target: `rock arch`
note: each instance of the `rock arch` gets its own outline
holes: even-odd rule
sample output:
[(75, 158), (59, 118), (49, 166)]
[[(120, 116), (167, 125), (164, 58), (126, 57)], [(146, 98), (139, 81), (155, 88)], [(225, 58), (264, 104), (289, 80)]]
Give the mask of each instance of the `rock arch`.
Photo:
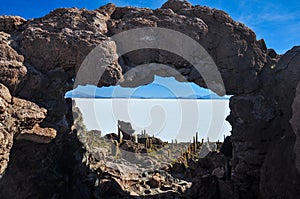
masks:
[[(121, 60), (115, 55), (116, 45), (110, 40), (111, 36), (123, 31), (139, 27), (165, 27), (182, 32), (200, 43), (212, 57), (218, 67), (224, 82), (227, 94), (234, 95), (230, 103), (231, 113), (228, 119), (233, 127), (232, 136), (237, 152), (235, 157), (238, 162), (236, 170), (237, 175), (245, 190), (240, 193), (244, 198), (249, 192), (258, 197), (290, 197), (299, 195), (299, 174), (296, 169), (295, 157), (299, 152), (293, 150), (296, 138), (295, 134), (289, 122), (292, 116), (292, 105), (299, 79), (298, 65), (300, 61), (299, 47), (295, 47), (284, 56), (280, 56), (267, 49), (263, 40), (257, 40), (254, 32), (242, 24), (233, 20), (225, 12), (200, 6), (193, 6), (185, 1), (169, 0), (162, 8), (154, 10), (129, 7), (122, 8), (109, 4), (92, 11), (83, 9), (57, 9), (44, 17), (27, 21), (17, 17), (0, 17), (1, 76), (0, 82), (9, 89), (13, 96), (24, 99), (29, 103), (34, 103), (37, 107), (35, 111), (37, 115), (45, 109), (48, 113), (41, 117), (33, 116), (33, 124), (38, 124), (43, 128), (56, 130), (58, 135), (50, 144), (43, 146), (17, 140), (14, 153), (18, 154), (25, 149), (29, 153), (33, 153), (36, 149), (41, 150), (40, 155), (27, 164), (32, 165), (37, 161), (46, 159), (50, 161), (49, 165), (39, 164), (36, 173), (31, 174), (24, 168), (24, 173), (16, 174), (15, 179), (23, 182), (22, 178), (28, 174), (34, 179), (27, 184), (29, 188), (22, 188), (22, 192), (28, 194), (41, 194), (41, 191), (35, 189), (33, 180), (41, 180), (47, 184), (47, 180), (38, 177), (37, 173), (48, 173), (63, 170), (62, 176), (87, 175), (88, 169), (70, 164), (64, 165), (63, 158), (77, 162), (73, 155), (75, 151), (80, 151), (80, 144), (76, 140), (76, 134), (67, 134), (72, 124), (72, 119), (70, 115), (70, 103), (66, 102), (64, 98), (65, 92), (73, 87), (73, 80), (80, 65), (87, 54), (99, 44), (105, 44), (107, 67), (102, 78), (98, 81), (98, 86), (115, 85), (129, 69), (136, 64), (144, 63), (143, 57), (144, 51), (135, 51), (124, 56)], [(177, 69), (190, 80), (201, 86), (206, 86), (197, 72), (191, 66), (179, 63), (184, 61), (165, 52), (155, 51), (150, 51), (150, 58), (162, 64), (167, 64)], [(12, 130), (0, 130), (2, 134), (9, 132), (9, 136), (0, 139), (12, 143), (12, 137), (20, 134), (19, 129)], [(0, 112), (4, 106), (7, 110), (20, 105), (9, 101), (0, 95), (4, 105), (0, 104)], [(1, 145), (6, 154), (5, 165), (11, 146)], [(11, 111), (3, 111), (1, 115), (6, 114), (18, 121), (19, 120)], [(2, 179), (0, 186), (8, 186), (12, 183)], [(72, 178), (72, 184), (84, 184), (83, 180), (79, 182)], [(14, 155), (12, 163), (21, 164)], [(50, 192), (56, 189), (55, 185), (50, 185)], [(27, 130), (33, 130), (33, 125), (28, 125)], [(63, 190), (67, 183), (58, 189)], [(11, 195), (15, 190), (10, 187)], [(65, 181), (59, 178), (55, 178), (59, 181)]]

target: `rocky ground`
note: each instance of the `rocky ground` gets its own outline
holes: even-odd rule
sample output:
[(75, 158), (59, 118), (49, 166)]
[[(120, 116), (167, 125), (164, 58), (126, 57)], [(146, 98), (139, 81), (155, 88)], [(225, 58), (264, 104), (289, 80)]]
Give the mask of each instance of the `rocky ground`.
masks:
[[(144, 8), (118, 7), (110, 3), (95, 10), (71, 8), (56, 9), (44, 17), (28, 20), (15, 16), (0, 16), (0, 183), (0, 198), (131, 198), (127, 186), (139, 183), (141, 190), (133, 188), (133, 192), (148, 194), (148, 198), (296, 198), (300, 195), (299, 146), (299, 110), (298, 106), (300, 47), (296, 46), (283, 55), (278, 55), (273, 49), (268, 49), (263, 39), (257, 40), (255, 33), (244, 24), (234, 21), (226, 12), (188, 3), (180, 0), (168, 0), (161, 8), (154, 10)], [(105, 68), (104, 74), (98, 82), (83, 81), (98, 86), (115, 85), (120, 79), (130, 86), (135, 86), (152, 82), (154, 74), (164, 76), (172, 69), (176, 70), (189, 81), (205, 87), (205, 81), (193, 66), (181, 57), (158, 49), (137, 50), (118, 57), (116, 44), (111, 38), (118, 33), (140, 27), (162, 27), (178, 31), (187, 35), (203, 46), (214, 61), (220, 72), (228, 95), (234, 95), (230, 100), (230, 114), (227, 119), (232, 126), (232, 140), (235, 150), (234, 159), (235, 165), (233, 182), (229, 183), (219, 178), (220, 165), (214, 165), (219, 155), (214, 153), (195, 163), (196, 169), (190, 181), (189, 174), (180, 177), (171, 172), (172, 177), (161, 171), (148, 173), (148, 177), (138, 177), (141, 181), (126, 181), (116, 169), (109, 172), (97, 165), (99, 159), (78, 133), (72, 114), (72, 102), (68, 99), (64, 99), (64, 94), (74, 86), (74, 79), (81, 64), (90, 51), (100, 44), (106, 56), (102, 60), (105, 64), (96, 70)], [(169, 178), (158, 188), (149, 189), (151, 193), (144, 193), (149, 183), (161, 181)], [(134, 76), (126, 76), (127, 72), (133, 69), (140, 64), (147, 64), (148, 70), (136, 70)], [(162, 71), (157, 64), (166, 64), (169, 68)], [(174, 183), (181, 186), (173, 189)], [(176, 183), (176, 179), (183, 180)]]
[(169, 197), (175, 197), (186, 194), (186, 197), (193, 197), (186, 191), (191, 188), (193, 180), (200, 178), (214, 176), (216, 180), (224, 181), (224, 165), (225, 161), (223, 155), (217, 152), (222, 143), (217, 143), (199, 142), (195, 138), (193, 143), (177, 143), (177, 140), (172, 143), (164, 142), (157, 138), (145, 136), (144, 138), (139, 138), (136, 143), (134, 136), (119, 140), (121, 136), (113, 133), (101, 137), (101, 131), (87, 131), (83, 122), (81, 114), (78, 108), (73, 109), (78, 117), (75, 121), (76, 126), (75, 128), (79, 139), (84, 145), (88, 152), (81, 161), (92, 169), (104, 175), (104, 179), (100, 179), (94, 183), (102, 189), (97, 189), (94, 193), (96, 197), (112, 197), (117, 193), (111, 193), (111, 189), (116, 189), (116, 187), (110, 187), (113, 180), (122, 190), (119, 194), (125, 192), (130, 197), (157, 197), (157, 195), (166, 195)]

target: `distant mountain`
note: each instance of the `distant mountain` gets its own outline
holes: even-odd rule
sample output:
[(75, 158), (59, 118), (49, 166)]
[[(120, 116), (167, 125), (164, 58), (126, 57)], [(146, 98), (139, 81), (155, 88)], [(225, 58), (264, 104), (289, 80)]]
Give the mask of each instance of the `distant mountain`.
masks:
[(225, 96), (221, 97), (216, 94), (210, 90), (205, 88), (200, 87), (194, 83), (188, 82), (180, 82), (176, 81), (174, 77), (163, 78), (155, 75), (154, 82), (147, 85), (140, 86), (136, 88), (126, 88), (119, 86), (112, 86), (99, 88), (95, 86), (90, 85), (84, 86), (79, 86), (75, 89), (66, 93), (65, 98), (84, 98), (107, 99), (125, 98), (136, 99), (209, 99), (207, 100), (216, 99), (229, 99), (231, 96)]

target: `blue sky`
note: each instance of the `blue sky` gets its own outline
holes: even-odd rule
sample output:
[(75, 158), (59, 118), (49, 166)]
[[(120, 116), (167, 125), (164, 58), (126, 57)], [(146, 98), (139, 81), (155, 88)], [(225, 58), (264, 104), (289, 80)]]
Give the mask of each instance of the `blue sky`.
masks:
[(156, 75), (152, 83), (134, 88), (126, 88), (119, 86), (115, 86), (103, 87), (99, 88), (95, 86), (90, 85), (84, 86), (79, 86), (74, 90), (67, 92), (66, 95), (67, 98), (133, 98), (138, 99), (142, 98), (155, 99), (228, 99), (231, 97), (229, 96), (220, 97), (208, 89), (200, 87), (194, 83), (188, 82), (178, 82), (174, 77), (170, 77), (164, 78)]
[[(256, 32), (258, 39), (264, 38), (269, 48), (274, 48), (279, 53), (283, 53), (290, 49), (296, 45), (300, 45), (300, 1), (292, 0), (288, 1), (278, 0), (269, 1), (263, 0), (194, 0), (189, 1), (194, 5), (203, 5), (224, 10), (230, 14), (235, 20), (240, 21), (244, 23)], [(155, 8), (160, 7), (166, 0), (133, 0), (129, 1), (121, 0), (25, 0), (20, 0), (6, 1), (2, 0), (0, 8), (0, 14), (13, 15), (18, 15), (27, 19), (39, 17), (43, 16), (55, 8), (64, 7), (73, 7), (94, 9), (109, 2), (112, 2), (119, 6), (131, 6)]]

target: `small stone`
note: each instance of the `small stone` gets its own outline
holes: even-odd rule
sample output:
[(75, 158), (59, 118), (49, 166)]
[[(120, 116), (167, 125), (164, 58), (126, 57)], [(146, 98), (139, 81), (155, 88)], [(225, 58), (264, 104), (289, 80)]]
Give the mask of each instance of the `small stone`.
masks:
[(161, 187), (163, 180), (164, 182), (164, 177), (163, 177), (159, 174), (157, 173), (156, 175), (152, 176), (152, 178), (146, 183), (152, 188), (157, 188)]

